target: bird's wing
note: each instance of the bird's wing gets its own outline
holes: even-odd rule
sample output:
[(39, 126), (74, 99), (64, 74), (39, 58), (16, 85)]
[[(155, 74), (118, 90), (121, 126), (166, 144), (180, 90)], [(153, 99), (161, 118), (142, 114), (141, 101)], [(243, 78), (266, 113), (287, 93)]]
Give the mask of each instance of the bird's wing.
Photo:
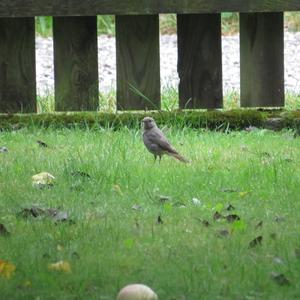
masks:
[(156, 144), (164, 151), (166, 151), (172, 153), (177, 154), (177, 150), (173, 149), (169, 142), (165, 137), (161, 131), (160, 129), (156, 128), (156, 130), (152, 130), (148, 132), (147, 133), (147, 137), (150, 142), (154, 144)]

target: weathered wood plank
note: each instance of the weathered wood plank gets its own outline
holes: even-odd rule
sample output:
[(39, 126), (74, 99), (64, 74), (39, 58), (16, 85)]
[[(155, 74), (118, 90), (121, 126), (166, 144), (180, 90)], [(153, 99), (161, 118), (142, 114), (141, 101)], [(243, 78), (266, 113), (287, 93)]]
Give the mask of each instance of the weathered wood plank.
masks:
[(11, 113), (20, 112), (36, 112), (36, 84), (35, 61), (35, 31), (34, 18), (0, 18), (0, 112), (7, 112)]
[(58, 0), (0, 0), (0, 17), (10, 17), (33, 16), (42, 15), (63, 16), (107, 14), (147, 14), (170, 13), (213, 13), (226, 11), (249, 12), (266, 12), (295, 11), (300, 10), (300, 0), (196, 0), (133, 0), (77, 0), (70, 0), (66, 1)]
[(177, 16), (178, 52), (178, 72), (180, 80), (179, 87), (179, 104), (180, 108), (218, 108), (222, 107), (222, 58), (221, 35), (221, 14), (182, 14)]
[(64, 111), (97, 110), (99, 101), (98, 94), (98, 66), (97, 43), (97, 21), (95, 16), (90, 17), (57, 17), (53, 18), (54, 59), (55, 83), (55, 109), (59, 111)]
[(283, 13), (257, 13), (255, 14), (240, 14), (240, 41), (241, 101), (241, 106), (246, 107), (271, 106), (284, 106), (284, 50), (283, 27)]
[(141, 109), (160, 109), (160, 67), (159, 44), (159, 19), (158, 15), (141, 15), (139, 16), (116, 16), (116, 44), (117, 66), (117, 109), (121, 110), (130, 109), (138, 110)]

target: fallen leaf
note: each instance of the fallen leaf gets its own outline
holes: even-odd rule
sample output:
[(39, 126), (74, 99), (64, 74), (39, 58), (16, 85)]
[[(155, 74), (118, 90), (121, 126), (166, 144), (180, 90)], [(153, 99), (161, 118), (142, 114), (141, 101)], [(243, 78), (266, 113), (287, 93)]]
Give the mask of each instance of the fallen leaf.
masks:
[(170, 196), (160, 195), (159, 198), (160, 202), (163, 203), (164, 203), (170, 200), (172, 198)]
[(290, 285), (290, 282), (283, 273), (276, 273), (272, 272), (271, 274), (271, 278), (279, 285), (282, 286), (286, 286)]
[(1, 147), (0, 148), (0, 153), (4, 153), (8, 152), (8, 151), (7, 147), (3, 147), (5, 146)]
[(44, 209), (36, 206), (34, 206), (30, 208), (26, 208), (22, 209), (22, 211), (18, 213), (18, 215), (25, 218), (34, 217), (34, 218), (41, 217), (49, 217), (53, 219), (56, 223), (58, 222), (62, 222), (69, 221), (70, 224), (72, 224), (75, 222), (72, 220), (70, 220), (67, 212), (58, 210), (59, 209), (52, 208), (48, 208)]
[(37, 142), (41, 148), (42, 147), (47, 148), (48, 146), (46, 143), (40, 140), (37, 140)]
[(227, 237), (229, 235), (229, 231), (226, 229), (222, 229), (218, 231), (217, 232), (217, 236), (220, 237)]
[(71, 267), (69, 263), (70, 262), (64, 261), (59, 261), (55, 263), (53, 263), (48, 265), (48, 269), (50, 270), (61, 271), (67, 273), (71, 273)]
[(271, 154), (268, 152), (262, 152), (260, 153), (262, 156), (271, 157)]
[(80, 259), (80, 255), (76, 252), (73, 252), (71, 255), (72, 259), (79, 260)]
[(284, 263), (283, 259), (277, 256), (274, 256), (273, 258), (273, 262), (277, 264), (284, 264)]
[(58, 252), (59, 251), (63, 251), (64, 249), (64, 247), (63, 246), (58, 244), (56, 248)]
[(235, 214), (230, 214), (232, 215), (228, 215), (225, 217), (228, 222), (231, 223), (237, 221), (241, 220), (240, 219), (240, 218), (239, 216)]
[(38, 217), (44, 214), (45, 213), (43, 209), (33, 206), (35, 207), (30, 208), (26, 208), (22, 209), (23, 210), (19, 212), (18, 215), (25, 218), (31, 217), (31, 216), (36, 218), (37, 217)]
[(141, 206), (137, 204), (136, 204), (132, 206), (132, 209), (138, 211), (142, 211), (143, 210), (142, 206)]
[(235, 210), (235, 207), (230, 204), (229, 204), (226, 209), (228, 211)]
[(121, 190), (121, 188), (118, 184), (114, 184), (116, 185), (113, 185), (113, 190), (119, 194), (119, 195), (123, 196), (123, 194)]
[(72, 173), (71, 171), (71, 176), (78, 177), (80, 177), (90, 179), (91, 177), (88, 173), (80, 171), (73, 171)]
[(163, 224), (163, 221), (160, 215), (159, 215), (157, 219), (157, 224)]
[(0, 260), (0, 276), (5, 278), (6, 279), (10, 279), (10, 278), (14, 273), (16, 269), (16, 266), (13, 264), (9, 262), (2, 260)]
[(263, 237), (261, 236), (259, 236), (255, 238), (249, 243), (249, 248), (253, 248), (259, 245), (260, 247), (262, 244)]
[(234, 193), (239, 191), (237, 189), (229, 188), (224, 188), (219, 191), (221, 192), (230, 193)]
[(217, 210), (213, 215), (213, 219), (216, 221), (220, 219), (224, 218)]
[(205, 227), (209, 227), (210, 225), (210, 224), (207, 220), (203, 220), (202, 223)]
[(274, 220), (276, 221), (274, 222), (280, 223), (285, 221), (285, 217), (280, 216), (276, 216)]
[(9, 232), (4, 225), (5, 224), (0, 224), (0, 236), (8, 236), (11, 234)]
[(239, 196), (242, 198), (246, 196), (251, 192), (247, 191), (241, 191), (243, 192), (239, 192)]
[(182, 202), (177, 202), (172, 205), (180, 208), (185, 208), (186, 206), (186, 204)]
[[(50, 213), (50, 217), (51, 217), (57, 222), (63, 222), (68, 221), (69, 216), (68, 218), (68, 213), (64, 211), (59, 211), (55, 210), (51, 215)], [(69, 220), (69, 221), (74, 222), (70, 220)]]
[(263, 224), (263, 221), (261, 221), (256, 224), (255, 229), (256, 229), (262, 228)]
[(49, 173), (47, 172), (42, 172), (38, 174), (32, 176), (32, 183), (33, 187), (42, 189), (43, 188), (52, 187), (54, 184), (55, 177)]
[(200, 206), (201, 204), (201, 200), (200, 200), (196, 198), (192, 198), (192, 203), (196, 206)]

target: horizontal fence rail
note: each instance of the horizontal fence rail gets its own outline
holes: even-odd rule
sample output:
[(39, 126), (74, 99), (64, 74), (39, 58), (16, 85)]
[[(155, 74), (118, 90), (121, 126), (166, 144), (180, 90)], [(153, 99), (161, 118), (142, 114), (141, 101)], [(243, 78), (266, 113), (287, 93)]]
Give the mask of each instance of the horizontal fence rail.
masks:
[(270, 12), (293, 11), (300, 10), (300, 0), (83, 0), (15, 0), (0, 0), (0, 17), (28, 17), (48, 15), (51, 16), (84, 16), (110, 14), (115, 15), (149, 14), (170, 13), (198, 13), (237, 12)]
[(117, 110), (129, 110), (160, 109), (160, 95), (159, 18), (158, 12), (177, 13), (179, 96), (179, 107), (193, 109), (202, 108), (206, 109), (223, 108), (222, 75), (222, 60), (221, 37), (221, 10), (240, 11), (240, 47), (241, 107), (273, 107), (284, 106), (284, 77), (283, 10), (300, 10), (300, 1), (278, 0), (271, 1), (259, 0), (255, 1), (239, 0), (224, 1), (218, 0), (181, 1), (172, 0), (158, 1), (128, 0), (68, 1), (66, 6), (64, 1), (0, 1), (0, 113), (36, 112), (35, 36), (34, 15), (53, 15), (54, 64), (55, 82), (55, 110), (66, 111), (97, 110), (99, 101), (98, 88), (97, 21), (95, 13), (116, 13), (117, 106)]

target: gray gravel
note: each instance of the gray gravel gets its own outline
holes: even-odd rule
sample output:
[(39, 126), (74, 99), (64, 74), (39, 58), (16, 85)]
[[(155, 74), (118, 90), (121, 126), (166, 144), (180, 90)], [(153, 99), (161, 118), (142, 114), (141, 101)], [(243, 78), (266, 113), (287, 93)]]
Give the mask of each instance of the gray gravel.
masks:
[[(36, 43), (37, 59), (37, 76), (38, 94), (53, 94), (54, 84), (53, 55), (53, 45), (52, 38), (45, 38), (37, 37)], [(100, 92), (107, 92), (115, 88), (116, 79), (115, 46), (115, 37), (100, 36), (98, 39), (99, 75)], [(239, 35), (227, 36), (222, 38), (223, 58), (223, 86), (225, 93), (234, 90), (238, 91), (240, 86), (239, 75)], [(285, 32), (285, 87), (287, 91), (300, 92), (300, 33), (293, 33)], [(176, 35), (162, 35), (160, 40), (161, 54), (161, 69), (162, 87), (176, 87), (178, 83), (177, 69), (177, 39)]]

